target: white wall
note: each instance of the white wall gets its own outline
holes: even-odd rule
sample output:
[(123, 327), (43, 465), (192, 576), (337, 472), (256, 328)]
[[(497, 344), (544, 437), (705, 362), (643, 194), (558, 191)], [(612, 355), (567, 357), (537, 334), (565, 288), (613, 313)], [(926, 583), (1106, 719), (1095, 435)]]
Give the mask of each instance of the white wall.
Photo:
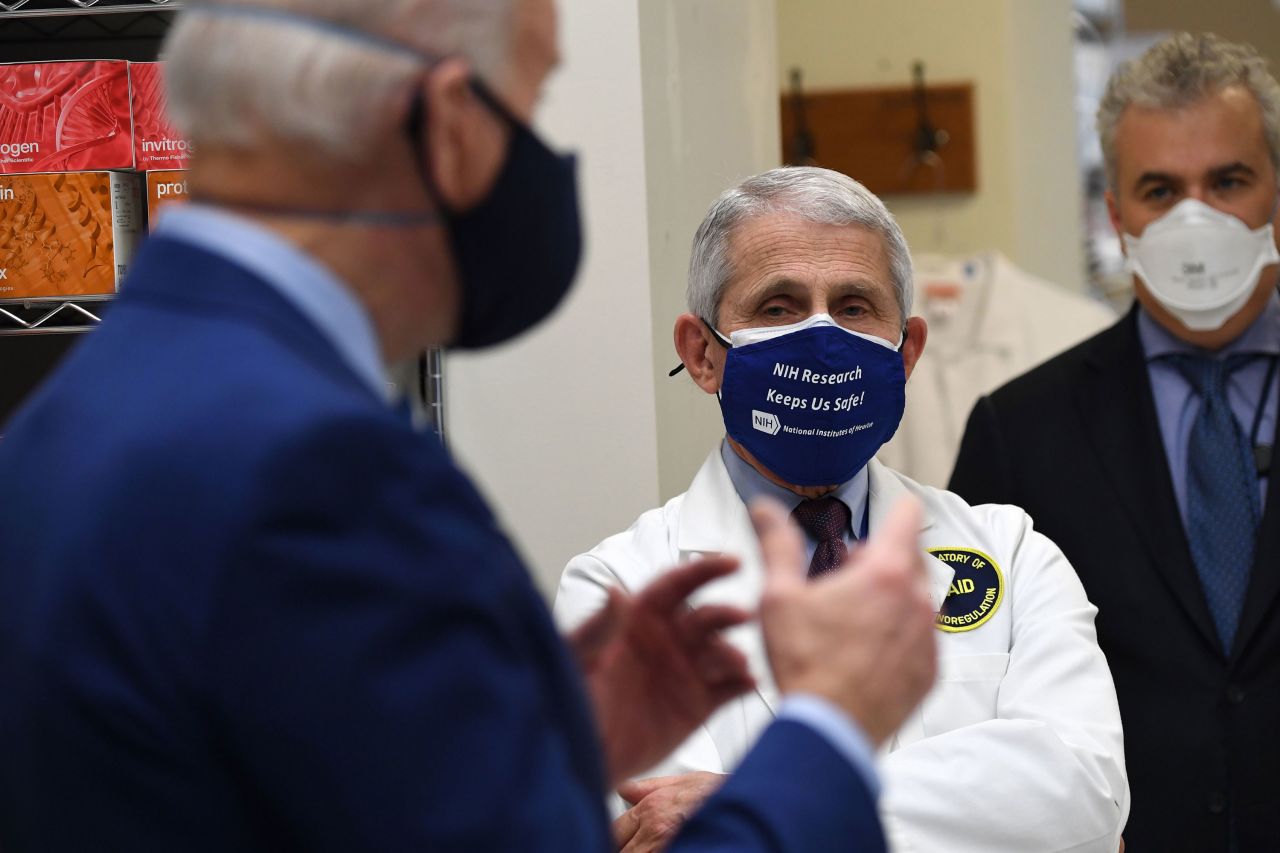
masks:
[(778, 165), (781, 157), (776, 82), (777, 17), (774, 0), (642, 0), (640, 9), (651, 268), (653, 287), (652, 300), (659, 463), (659, 488), (663, 501), (686, 490), (698, 467), (724, 432), (718, 404), (683, 373), (672, 379), (665, 374), (678, 363), (673, 344), (673, 320), (686, 309), (685, 289), (692, 239), (711, 202), (727, 187), (748, 176)]
[(713, 197), (737, 178), (774, 166), (779, 159), (778, 86), (790, 65), (800, 61), (812, 87), (908, 82), (911, 62), (923, 58), (933, 79), (977, 82), (980, 191), (969, 198), (890, 200), (917, 251), (999, 248), (1024, 267), (1062, 284), (1079, 286), (1079, 222), (1072, 118), (1069, 0), (912, 0), (908, 4), (842, 0), (561, 0), (564, 68), (553, 81), (540, 123), (552, 139), (580, 150), (589, 253), (576, 289), (563, 310), (532, 335), (493, 353), (450, 356), (446, 366), (446, 425), (452, 447), (486, 492), (546, 591), (552, 590), (565, 561), (683, 489), (722, 431), (716, 402), (693, 388), (685, 376), (665, 377), (675, 363), (670, 326), (683, 309), (686, 265), (693, 232)]
[(978, 191), (944, 196), (892, 197), (884, 199), (902, 225), (913, 251), (964, 253), (987, 248), (1000, 249), (1022, 268), (1070, 288), (1084, 289), (1079, 177), (1076, 158), (1070, 0), (912, 0), (892, 3), (875, 0), (779, 0), (779, 82), (784, 88), (790, 67), (804, 69), (806, 89), (910, 85), (912, 63), (924, 61), (928, 81), (975, 83)]
[(516, 343), (491, 353), (449, 356), (446, 365), (446, 428), (451, 446), (488, 495), (544, 590), (551, 591), (567, 559), (626, 526), (663, 496), (683, 489), (692, 474), (686, 460), (701, 458), (719, 433), (715, 402), (687, 397), (687, 379), (666, 380), (671, 365), (671, 324), (682, 302), (684, 271), (692, 232), (711, 200), (732, 178), (776, 164), (777, 137), (774, 0), (561, 0), (564, 67), (552, 83), (539, 123), (551, 139), (579, 150), (588, 242), (585, 266), (569, 302), (550, 322)]
[(476, 477), (545, 589), (550, 589), (567, 559), (612, 531), (621, 530), (658, 499), (658, 470), (649, 289), (650, 284), (638, 22), (635, 0), (572, 0), (561, 4), (561, 36), (565, 65), (552, 82), (539, 122), (552, 141), (578, 149), (587, 241), (585, 264), (566, 306), (549, 322), (513, 344), (486, 354), (448, 356), (445, 365), (446, 435), (465, 468)]

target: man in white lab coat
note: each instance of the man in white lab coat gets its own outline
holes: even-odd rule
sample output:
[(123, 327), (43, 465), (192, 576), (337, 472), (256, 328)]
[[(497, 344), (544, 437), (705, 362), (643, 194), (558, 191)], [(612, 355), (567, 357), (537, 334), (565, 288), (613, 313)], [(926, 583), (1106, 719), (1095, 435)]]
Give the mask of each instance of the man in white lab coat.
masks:
[[(562, 627), (576, 626), (606, 603), (610, 588), (641, 589), (669, 567), (705, 554), (728, 553), (742, 557), (741, 571), (700, 591), (696, 604), (725, 603), (753, 609), (759, 602), (764, 575), (746, 504), (763, 494), (784, 501), (807, 534), (811, 575), (841, 570), (845, 557), (903, 494), (915, 494), (927, 513), (921, 533), (939, 627), (940, 679), (881, 754), (882, 809), (893, 850), (958, 852), (1116, 851), (1129, 807), (1121, 725), (1111, 674), (1095, 639), (1093, 608), (1066, 559), (1021, 510), (1010, 506), (970, 506), (951, 493), (919, 485), (871, 458), (902, 419), (906, 379), (923, 352), (928, 328), (923, 318), (910, 317), (912, 266), (901, 230), (879, 200), (855, 181), (826, 169), (777, 169), (746, 180), (717, 199), (695, 237), (689, 284), (689, 309), (675, 324), (675, 346), (694, 383), (719, 400), (727, 431), (684, 494), (641, 516), (632, 527), (568, 563), (554, 607)], [(777, 701), (759, 628), (745, 625), (732, 638), (749, 659), (758, 689), (724, 707), (646, 778), (619, 788), (630, 808), (614, 823), (619, 846), (627, 852), (655, 849), (739, 761), (771, 718)]]

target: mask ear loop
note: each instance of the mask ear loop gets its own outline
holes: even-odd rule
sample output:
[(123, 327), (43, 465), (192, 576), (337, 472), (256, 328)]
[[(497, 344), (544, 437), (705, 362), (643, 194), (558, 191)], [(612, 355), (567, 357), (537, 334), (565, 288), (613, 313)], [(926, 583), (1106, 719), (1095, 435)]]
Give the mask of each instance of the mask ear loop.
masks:
[[(425, 133), (429, 116), (426, 99), (420, 87), (414, 94), (404, 124), (404, 131), (409, 140), (415, 166), (421, 182), (430, 198), (446, 221), (457, 215), (445, 203), (431, 170)], [(511, 129), (520, 127), (521, 123), (499, 98), (491, 92), (481, 79), (473, 75), (468, 80), (468, 86), (479, 101), (493, 114)], [(442, 59), (434, 59), (427, 68), (428, 74), (438, 66)]]
[[(712, 324), (702, 318), (699, 318), (704, 324), (718, 343), (727, 350), (732, 348), (731, 342), (723, 337), (715, 328)], [(668, 372), (668, 376), (673, 377), (685, 369), (685, 364), (682, 362)]]

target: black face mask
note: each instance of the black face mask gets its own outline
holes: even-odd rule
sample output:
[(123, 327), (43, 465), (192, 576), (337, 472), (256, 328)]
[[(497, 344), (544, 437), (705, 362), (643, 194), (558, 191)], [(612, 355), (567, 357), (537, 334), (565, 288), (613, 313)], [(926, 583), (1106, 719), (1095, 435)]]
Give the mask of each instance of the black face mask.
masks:
[[(489, 110), (509, 127), (510, 137), (505, 163), (489, 195), (470, 211), (454, 212), (444, 204), (425, 158), (418, 162), (423, 184), (441, 212), (460, 279), (462, 307), (459, 329), (450, 346), (461, 349), (476, 349), (497, 345), (528, 331), (556, 309), (570, 290), (581, 259), (582, 240), (575, 157), (556, 154), (477, 80), (471, 81), (472, 89)], [(424, 158), (425, 105), (419, 94), (405, 128), (414, 149)]]
[[(447, 229), (462, 289), (462, 317), (452, 347), (470, 349), (496, 345), (527, 331), (551, 313), (569, 292), (582, 255), (582, 238), (574, 158), (555, 154), (477, 79), (470, 83), (478, 98), (511, 130), (506, 160), (490, 194), (472, 210), (456, 213), (443, 203), (425, 158), (423, 131), (427, 118), (421, 93), (416, 98), (405, 125), (423, 183), (440, 212), (318, 211), (239, 203), (227, 206), (276, 215), (390, 227), (415, 226), (440, 220)], [(390, 38), (290, 10), (231, 4), (194, 4), (185, 14), (248, 18), (292, 25), (406, 56), (431, 66), (440, 58)]]

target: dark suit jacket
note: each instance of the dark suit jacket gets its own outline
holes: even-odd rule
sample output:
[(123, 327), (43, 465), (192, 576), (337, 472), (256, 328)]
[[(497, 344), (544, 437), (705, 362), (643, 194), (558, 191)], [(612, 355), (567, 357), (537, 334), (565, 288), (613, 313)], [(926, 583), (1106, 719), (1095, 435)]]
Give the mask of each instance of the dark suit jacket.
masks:
[(1131, 853), (1227, 852), (1228, 825), (1234, 824), (1240, 853), (1275, 850), (1280, 830), (1280, 619), (1275, 615), (1280, 584), (1280, 473), (1273, 467), (1249, 589), (1233, 650), (1222, 652), (1193, 564), (1174, 494), (1133, 311), (1114, 326), (981, 399), (971, 414), (950, 488), (973, 503), (995, 502), (1021, 505), (1070, 560), (1099, 611), (1096, 627), (1115, 679), (1124, 725), (1132, 808), (1124, 837)]
[[(182, 243), (153, 237), (111, 314), (13, 421), (0, 448), (0, 846), (8, 853), (264, 851), (604, 851), (610, 847), (601, 760), (583, 689), (528, 574), (479, 495), (434, 438), (414, 433), (350, 371), (327, 340), (268, 286), (234, 265)], [(777, 725), (688, 832), (679, 849), (847, 849), (851, 838), (869, 850), (883, 849), (872, 802), (858, 774), (819, 737), (799, 724)]]

